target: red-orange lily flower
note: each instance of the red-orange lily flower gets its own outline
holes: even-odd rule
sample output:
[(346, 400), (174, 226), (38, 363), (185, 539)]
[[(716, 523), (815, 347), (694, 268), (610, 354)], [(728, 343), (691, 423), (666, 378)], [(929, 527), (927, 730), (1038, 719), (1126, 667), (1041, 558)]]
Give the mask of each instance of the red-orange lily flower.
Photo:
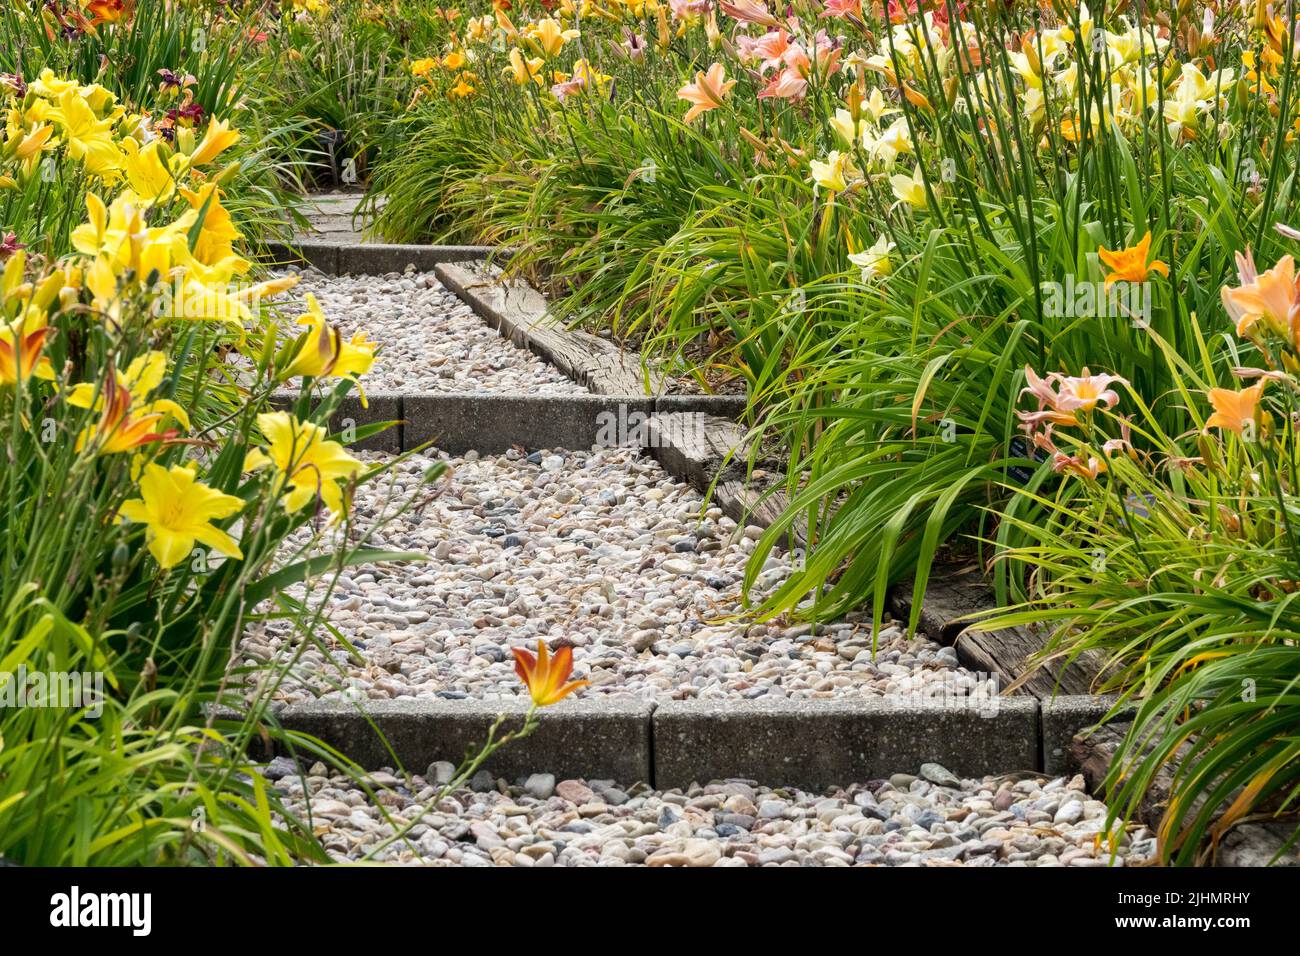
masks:
[(135, 0), (92, 0), (86, 6), (86, 12), (93, 15), (92, 25), (109, 24), (121, 22), (130, 18), (134, 12)]
[(555, 703), (574, 691), (589, 684), (589, 680), (567, 681), (573, 669), (573, 649), (568, 644), (559, 648), (552, 658), (544, 641), (539, 640), (537, 656), (524, 649), (513, 649), (516, 673), (528, 688), (534, 702), (538, 706), (547, 706)]
[(1168, 266), (1160, 260), (1147, 261), (1153, 234), (1149, 230), (1135, 246), (1114, 251), (1098, 246), (1098, 257), (1111, 271), (1104, 280), (1106, 288), (1118, 281), (1138, 283), (1146, 280), (1150, 272), (1156, 272), (1168, 278)]
[(38, 366), (41, 362), (45, 341), (51, 330), (46, 326), (28, 333), (10, 331), (6, 333), (0, 331), (0, 386), (16, 384), (26, 380), (39, 371)]
[[(132, 397), (129, 388), (118, 381), (111, 367), (103, 386), (103, 409), (99, 425), (93, 431), (97, 454), (110, 454), (128, 451), (150, 443), (169, 441), (179, 434), (177, 430), (155, 431), (155, 426), (167, 417), (166, 412), (152, 412), (136, 417), (131, 416)], [(81, 449), (90, 437), (91, 429), (87, 428), (78, 440), (77, 449)]]

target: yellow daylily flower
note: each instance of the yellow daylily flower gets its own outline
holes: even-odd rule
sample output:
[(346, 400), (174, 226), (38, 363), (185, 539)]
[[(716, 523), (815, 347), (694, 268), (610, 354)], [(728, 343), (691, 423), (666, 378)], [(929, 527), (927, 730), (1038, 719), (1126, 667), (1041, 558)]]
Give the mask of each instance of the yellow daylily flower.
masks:
[(54, 145), (50, 141), (55, 129), (52, 124), (42, 124), (30, 132), (26, 133), (18, 143), (14, 156), (16, 160), (25, 163), (34, 158), (45, 149)]
[(865, 124), (863, 120), (854, 121), (852, 115), (849, 110), (842, 108), (837, 108), (833, 117), (829, 120), (829, 124), (844, 146), (852, 147), (858, 140), (863, 131)]
[(330, 325), (314, 295), (308, 293), (306, 300), (308, 311), (299, 318), (298, 324), (308, 327), (293, 357), (282, 373), (283, 378), (301, 376), (318, 378), (325, 377), (351, 378), (355, 382), (359, 376), (368, 372), (374, 363), (376, 343), (368, 341), (363, 332), (357, 331), (350, 341), (344, 341), (338, 329)]
[(69, 155), (75, 160), (81, 161), (89, 173), (100, 176), (122, 168), (123, 154), (113, 138), (112, 131), (119, 116), (114, 115), (101, 119), (82, 96), (73, 88), (58, 96), (58, 107), (50, 114), (60, 128)]
[(881, 236), (872, 246), (860, 253), (851, 253), (848, 257), (850, 262), (861, 269), (861, 275), (862, 281), (866, 282), (878, 276), (889, 276), (893, 270), (891, 255), (895, 248), (895, 244), (886, 236)]
[(212, 118), (203, 139), (190, 156), (190, 165), (195, 167), (207, 164), (240, 140), (242, 134), (230, 128), (228, 122)]
[[(203, 215), (202, 226), (192, 252), (194, 258), (204, 265), (215, 266), (220, 263), (228, 263), (232, 273), (243, 274), (251, 266), (234, 252), (234, 243), (243, 238), (230, 214), (221, 203), (222, 194), (215, 182), (208, 182), (197, 191), (183, 188), (179, 191), (194, 213), (195, 221), (199, 213)], [(232, 257), (239, 261), (230, 263)]]
[(541, 57), (533, 58), (526, 58), (518, 48), (512, 48), (509, 57), (510, 66), (502, 70), (502, 74), (512, 78), (515, 84), (522, 86), (532, 82), (539, 84), (543, 82), (542, 70), (545, 62)]
[(155, 140), (141, 147), (135, 139), (128, 137), (122, 141), (121, 145), (124, 156), (123, 165), (129, 187), (141, 201), (161, 204), (167, 202), (174, 196), (180, 172), (184, 167), (184, 157), (175, 157), (180, 163), (170, 163), (164, 159), (163, 152), (166, 148), (162, 140)]
[(842, 192), (847, 189), (851, 180), (860, 179), (861, 173), (854, 165), (850, 155), (833, 149), (825, 162), (814, 160), (810, 161), (811, 180), (819, 187), (832, 192)]
[(47, 67), (40, 72), (38, 79), (29, 84), (29, 90), (38, 96), (50, 99), (55, 99), (67, 92), (78, 90), (79, 84), (76, 80), (60, 79), (54, 74), (53, 70)]
[(338, 482), (351, 479), (362, 469), (362, 463), (348, 454), (341, 444), (328, 439), (326, 430), (315, 424), (298, 420), (286, 412), (270, 412), (257, 415), (257, 424), (267, 443), (265, 450), (256, 447), (247, 453), (244, 464), (244, 471), (255, 471), (270, 467), (278, 474), (278, 490), (288, 489), (284, 499), (284, 508), (292, 514), (318, 498), (337, 520), (344, 507), (344, 493)]
[(426, 77), (439, 67), (440, 63), (438, 58), (425, 57), (413, 62), (411, 66), (411, 72), (413, 76), (420, 77)]
[(222, 493), (199, 482), (194, 467), (174, 466), (169, 469), (155, 463), (146, 465), (139, 483), (141, 498), (124, 501), (118, 515), (131, 521), (145, 525), (149, 550), (162, 568), (167, 569), (189, 557), (197, 542), (231, 558), (242, 559), (243, 555), (236, 541), (226, 532), (213, 526), (212, 521), (230, 517), (243, 510), (244, 502), (238, 497)]
[(926, 208), (928, 201), (921, 167), (917, 165), (911, 177), (901, 174), (892, 175), (889, 180), (893, 194), (900, 202), (919, 209)]
[(576, 29), (564, 29), (560, 23), (552, 18), (546, 18), (529, 27), (527, 33), (538, 49), (547, 57), (557, 56), (562, 50), (567, 41), (577, 38), (580, 34)]

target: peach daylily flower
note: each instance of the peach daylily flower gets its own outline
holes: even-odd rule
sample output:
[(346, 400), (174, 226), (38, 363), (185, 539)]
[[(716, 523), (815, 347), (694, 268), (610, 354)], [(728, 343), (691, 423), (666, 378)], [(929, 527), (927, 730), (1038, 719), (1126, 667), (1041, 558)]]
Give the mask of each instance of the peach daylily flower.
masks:
[(536, 706), (550, 706), (574, 691), (590, 684), (588, 680), (568, 681), (573, 668), (573, 647), (567, 644), (557, 650), (552, 658), (544, 641), (539, 639), (536, 657), (527, 650), (517, 648), (512, 650), (516, 662), (515, 669), (517, 674), (527, 687)]
[(1075, 377), (1059, 376), (1060, 389), (1058, 399), (1058, 407), (1065, 410), (1076, 410), (1091, 411), (1099, 402), (1109, 408), (1114, 406), (1119, 400), (1116, 392), (1108, 386), (1113, 382), (1128, 383), (1120, 377), (1107, 374), (1092, 375), (1086, 366), (1081, 376)]
[(1260, 319), (1264, 319), (1274, 328), (1283, 334), (1293, 324), (1300, 310), (1297, 306), (1297, 289), (1294, 261), (1291, 255), (1283, 256), (1272, 268), (1262, 273), (1257, 272), (1250, 249), (1244, 255), (1238, 251), (1236, 257), (1240, 286), (1236, 288), (1222, 287), (1221, 296), (1225, 309), (1235, 322), (1237, 334), (1243, 337)]
[(1152, 235), (1149, 229), (1142, 239), (1134, 246), (1114, 251), (1098, 246), (1098, 257), (1111, 270), (1104, 281), (1107, 288), (1114, 283), (1120, 281), (1138, 283), (1146, 281), (1150, 272), (1156, 272), (1168, 278), (1168, 266), (1160, 260), (1148, 261)]
[(819, 19), (835, 17), (844, 18), (852, 17), (861, 20), (862, 16), (861, 0), (826, 0), (823, 11), (820, 15)]
[(743, 36), (737, 36), (738, 49), (744, 59), (754, 58), (760, 60), (760, 72), (780, 66), (784, 62), (784, 58), (791, 45), (791, 34), (779, 29), (767, 33), (755, 39)]
[(1042, 379), (1027, 365), (1025, 371), (1028, 386), (1021, 391), (1021, 395), (1030, 394), (1038, 399), (1039, 410), (1035, 412), (1016, 412), (1023, 422), (1032, 425), (1048, 422), (1058, 425), (1077, 425), (1076, 411), (1090, 412), (1099, 404), (1109, 409), (1119, 402), (1119, 395), (1109, 386), (1113, 383), (1129, 384), (1124, 378), (1107, 374), (1093, 375), (1086, 366), (1080, 376), (1071, 377), (1052, 372)]
[(777, 26), (779, 22), (776, 17), (769, 13), (765, 5), (755, 0), (721, 0), (720, 6), (723, 12), (734, 19), (748, 23), (771, 27)]
[(1067, 455), (1062, 452), (1058, 451), (1053, 455), (1051, 467), (1055, 473), (1072, 473), (1079, 476), (1095, 480), (1098, 476), (1108, 470), (1108, 466), (1104, 459), (1100, 459), (1092, 455), (1088, 455), (1086, 461), (1082, 455)]
[(678, 97), (693, 104), (684, 117), (684, 122), (689, 123), (701, 114), (724, 105), (724, 99), (735, 84), (736, 80), (726, 80), (724, 66), (720, 63), (715, 63), (705, 72), (697, 72), (695, 82), (684, 86), (678, 92)]
[(1213, 428), (1234, 432), (1241, 437), (1246, 422), (1254, 422), (1266, 380), (1238, 391), (1222, 388), (1211, 388), (1206, 393), (1214, 409), (1214, 413), (1206, 420), (1205, 429)]
[(774, 74), (768, 85), (756, 95), (758, 99), (774, 98), (788, 100), (799, 100), (805, 95), (808, 84), (806, 78), (793, 68), (788, 67), (779, 73)]

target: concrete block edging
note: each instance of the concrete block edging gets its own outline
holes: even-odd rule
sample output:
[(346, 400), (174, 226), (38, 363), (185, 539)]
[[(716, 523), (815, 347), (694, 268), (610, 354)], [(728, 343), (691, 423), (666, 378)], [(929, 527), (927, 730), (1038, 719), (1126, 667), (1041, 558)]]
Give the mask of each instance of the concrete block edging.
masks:
[(488, 246), (456, 246), (347, 243), (308, 240), (294, 243), (272, 242), (266, 244), (266, 260), (273, 265), (309, 265), (329, 276), (356, 274), (383, 274), (404, 271), (409, 264), (421, 271), (431, 271), (437, 264), (485, 258), (500, 254), (501, 250)]
[[(1046, 708), (1030, 697), (998, 697), (994, 708), (954, 708), (881, 698), (804, 701), (668, 701), (657, 704), (633, 698), (574, 697), (544, 711), (537, 732), (498, 751), (483, 768), (509, 779), (535, 772), (674, 787), (730, 777), (758, 780), (766, 785), (814, 789), (881, 778), (898, 771), (915, 771), (922, 763), (937, 762), (962, 777), (1022, 770), (1061, 775), (1070, 769), (1056, 756), (1044, 763), (1046, 734), (1054, 741), (1066, 740), (1098, 719), (1095, 700), (1066, 700)], [(460, 762), (481, 744), (498, 715), (506, 715), (505, 730), (518, 726), (528, 702), (518, 697), (500, 700), (409, 699), (382, 701), (319, 700), (278, 708), (275, 718), (283, 729), (312, 735), (367, 768), (392, 765), (394, 753), (407, 771), (421, 773), (434, 761)]]

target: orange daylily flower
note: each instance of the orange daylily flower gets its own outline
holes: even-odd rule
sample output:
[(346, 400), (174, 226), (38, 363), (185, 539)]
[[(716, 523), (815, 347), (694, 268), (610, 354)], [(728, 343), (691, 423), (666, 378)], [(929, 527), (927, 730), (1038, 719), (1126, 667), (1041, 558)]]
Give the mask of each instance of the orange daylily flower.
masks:
[(86, 12), (93, 15), (92, 25), (96, 26), (107, 23), (111, 24), (121, 22), (130, 18), (134, 12), (135, 0), (96, 0), (92, 0), (85, 6)]
[(737, 81), (726, 80), (724, 66), (720, 63), (714, 63), (707, 72), (697, 72), (695, 82), (684, 86), (678, 91), (678, 97), (693, 104), (684, 117), (683, 121), (689, 123), (700, 114), (723, 106), (725, 97)]
[(1134, 246), (1124, 249), (1112, 251), (1098, 246), (1098, 257), (1111, 271), (1104, 280), (1107, 287), (1118, 281), (1138, 283), (1146, 280), (1150, 272), (1156, 272), (1168, 278), (1168, 266), (1160, 260), (1147, 261), (1152, 238), (1152, 233), (1148, 230), (1141, 241)]
[(1265, 384), (1267, 380), (1262, 380), (1255, 384), (1238, 391), (1222, 388), (1212, 388), (1207, 391), (1207, 395), (1214, 409), (1214, 413), (1207, 419), (1205, 427), (1231, 431), (1241, 436), (1245, 423), (1254, 421)]
[(547, 706), (555, 703), (574, 691), (589, 684), (589, 680), (567, 681), (573, 669), (573, 646), (565, 645), (558, 649), (552, 658), (544, 641), (539, 640), (537, 656), (524, 649), (512, 649), (516, 662), (515, 671), (528, 688), (535, 706)]

